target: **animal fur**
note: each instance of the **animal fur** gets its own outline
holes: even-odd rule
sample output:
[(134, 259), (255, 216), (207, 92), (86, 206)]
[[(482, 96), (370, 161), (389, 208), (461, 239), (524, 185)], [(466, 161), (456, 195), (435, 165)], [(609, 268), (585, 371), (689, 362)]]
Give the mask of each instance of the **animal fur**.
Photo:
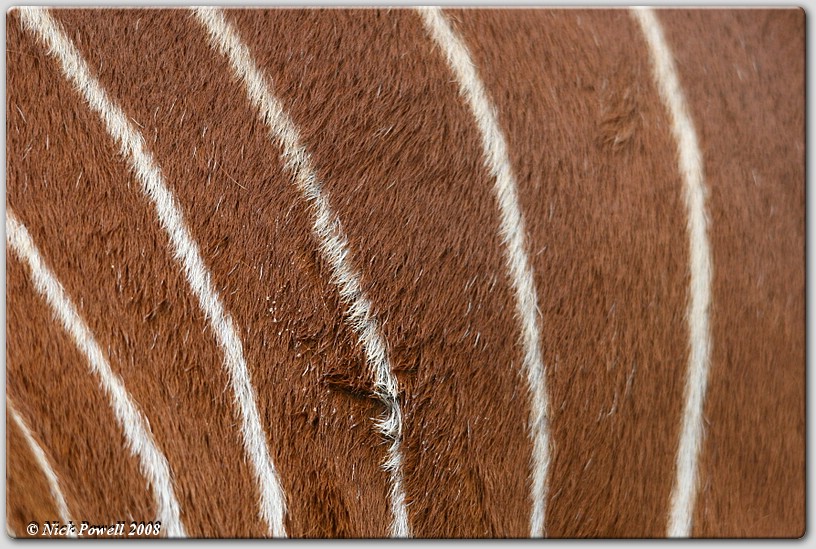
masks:
[[(531, 535), (532, 403), (513, 278), (509, 273), (500, 209), (479, 126), (442, 49), (413, 10), (227, 10), (226, 15), (296, 130), (346, 242), (347, 256), (385, 346), (397, 392), (386, 395), (372, 372), (370, 352), (338, 288), (336, 264), (322, 251), (314, 201), (304, 196), (286, 153), (225, 56), (190, 10), (58, 9), (50, 14), (143, 141), (176, 203), (240, 343), (269, 454), (285, 498), (284, 533), (291, 537), (382, 537), (394, 532), (392, 444), (398, 438), (407, 523), (414, 537), (522, 537)], [(626, 10), (445, 10), (443, 15), (467, 48), (506, 143), (535, 293), (547, 398), (548, 451), (544, 531), (550, 537), (662, 537), (667, 533), (689, 359), (690, 271), (688, 213), (672, 120), (655, 82), (649, 47), (638, 23)], [(662, 10), (657, 13), (702, 151), (711, 257), (710, 354), (691, 535), (703, 537), (798, 537), (805, 529), (804, 376), (804, 13), (793, 10)], [(260, 537), (271, 531), (259, 511), (260, 491), (223, 350), (133, 164), (46, 46), (13, 9), (7, 13), (7, 206), (22, 224), (132, 398), (169, 466), (185, 534), (197, 537)], [(7, 246), (7, 394), (53, 468), (72, 518), (97, 523), (156, 520), (155, 495), (87, 359), (35, 286), (29, 266)], [(7, 407), (7, 524), (20, 537), (30, 521), (60, 520), (60, 513), (41, 465)], [(394, 402), (401, 413), (401, 433), (376, 428)]]

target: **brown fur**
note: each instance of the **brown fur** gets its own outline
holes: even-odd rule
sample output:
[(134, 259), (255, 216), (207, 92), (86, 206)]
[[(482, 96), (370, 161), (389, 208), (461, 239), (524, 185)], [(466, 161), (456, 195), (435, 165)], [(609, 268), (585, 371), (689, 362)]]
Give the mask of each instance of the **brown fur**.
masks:
[[(714, 341), (711, 383), (706, 404), (707, 440), (701, 462), (701, 490), (694, 535), (721, 537), (764, 536), (799, 537), (805, 532), (805, 455), (804, 206), (804, 43), (806, 37), (802, 10), (734, 11), (667, 12), (666, 31), (675, 46), (678, 68), (698, 124), (701, 145), (706, 152), (706, 173), (710, 189), (711, 241), (716, 264), (713, 286), (712, 328)], [(707, 74), (702, 71), (698, 59), (716, 47), (717, 53)], [(697, 40), (681, 39), (693, 32)]]
[(667, 116), (652, 83), (647, 50), (636, 24), (626, 11), (535, 10), (524, 14), (465, 11), (456, 14), (498, 107), (519, 179), (521, 205), (527, 216), (542, 317), (544, 360), (550, 369), (551, 417), (555, 447), (549, 498), (548, 531), (551, 536), (664, 536), (678, 431), (666, 418), (680, 418), (688, 336), (684, 315), (688, 284), (688, 260), (685, 210), (681, 200), (682, 183), (673, 157), (674, 142), (666, 130)]
[(32, 517), (58, 517), (56, 505), (49, 491), (48, 484), (37, 463), (19, 428), (10, 418), (7, 411), (9, 419), (6, 429), (6, 499), (14, 504), (7, 506), (6, 521), (14, 532), (25, 533), (24, 527)]
[[(349, 237), (350, 255), (378, 317), (401, 388), (405, 488), (412, 531), (418, 537), (529, 536), (530, 402), (524, 379), (512, 291), (504, 263), (497, 208), (476, 125), (449, 68), (414, 12), (401, 10), (241, 10), (227, 13), (298, 127), (331, 202)], [(448, 10), (455, 28), (462, 35), (496, 108), (517, 178), (541, 314), (553, 441), (546, 532), (553, 537), (665, 536), (687, 363), (688, 240), (682, 188), (668, 116), (654, 86), (645, 41), (625, 10)], [(387, 448), (372, 422), (382, 411), (356, 335), (343, 320), (343, 307), (310, 229), (311, 214), (243, 89), (193, 18), (184, 10), (53, 10), (55, 16), (108, 92), (138, 127), (179, 203), (241, 338), (269, 446), (287, 497), (286, 533), (294, 537), (379, 537), (389, 534), (388, 475), (381, 468)], [(804, 529), (804, 298), (803, 18), (800, 11), (660, 12), (705, 154), (714, 269), (711, 372), (695, 536), (797, 536)], [(189, 536), (264, 536), (257, 514), (258, 489), (245, 456), (222, 354), (145, 195), (97, 117), (65, 80), (58, 65), (10, 11), (7, 20), (7, 201), (29, 231), (141, 409), (169, 463)], [(153, 520), (153, 499), (87, 363), (30, 282), (26, 266), (7, 253), (7, 389), (51, 459), (76, 520)], [(41, 473), (9, 421), (7, 484), (9, 524), (20, 536), (30, 520), (56, 519)]]

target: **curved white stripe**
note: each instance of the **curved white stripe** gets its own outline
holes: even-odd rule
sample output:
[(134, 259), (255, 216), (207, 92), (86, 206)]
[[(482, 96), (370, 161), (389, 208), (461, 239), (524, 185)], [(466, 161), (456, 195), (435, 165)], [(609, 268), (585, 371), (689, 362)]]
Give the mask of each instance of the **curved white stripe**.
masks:
[(61, 64), (64, 74), (84, 97), (91, 109), (101, 117), (108, 132), (120, 147), (121, 152), (129, 161), (145, 193), (153, 202), (160, 222), (170, 239), (175, 257), (183, 267), (188, 283), (198, 300), (225, 355), (225, 365), (242, 419), (242, 432), (245, 448), (260, 487), (259, 514), (268, 525), (270, 535), (284, 538), (285, 497), (268, 449), (250, 378), (244, 358), (242, 344), (230, 315), (226, 312), (219, 295), (211, 281), (211, 276), (201, 257), (198, 247), (188, 231), (180, 208), (151, 154), (146, 150), (143, 137), (132, 125), (121, 108), (110, 99), (97, 79), (92, 76), (86, 63), (70, 40), (46, 11), (40, 8), (21, 8), (20, 13), (24, 26), (35, 32)]
[(172, 487), (171, 474), (166, 458), (156, 445), (147, 422), (130, 396), (121, 379), (113, 371), (90, 330), (59, 282), (45, 263), (24, 225), (20, 223), (12, 211), (7, 208), (6, 217), (6, 236), (8, 245), (22, 261), (28, 265), (31, 277), (37, 291), (43, 296), (62, 325), (88, 360), (91, 371), (98, 376), (101, 385), (109, 400), (115, 416), (123, 431), (130, 451), (138, 458), (142, 472), (152, 487), (158, 511), (158, 518), (167, 527), (167, 536), (178, 537), (186, 535), (180, 516), (180, 508)]
[(703, 438), (703, 407), (706, 391), (711, 349), (709, 313), (712, 272), (712, 261), (707, 232), (707, 217), (705, 207), (706, 189), (704, 180), (702, 158), (695, 130), (678, 78), (671, 51), (664, 37), (659, 21), (651, 9), (640, 8), (632, 11), (642, 30), (648, 44), (655, 79), (662, 101), (670, 114), (673, 135), (677, 144), (680, 170), (684, 183), (684, 197), (687, 209), (690, 258), (690, 300), (687, 314), (690, 342), (690, 350), (685, 392), (685, 404), (676, 463), (676, 478), (671, 497), (671, 506), (667, 536), (686, 537), (691, 536), (694, 507), (697, 489), (698, 460)]
[(439, 8), (420, 8), (420, 13), (427, 30), (442, 50), (458, 81), (460, 92), (466, 99), (479, 127), (486, 164), (495, 179), (494, 189), (500, 211), (500, 229), (508, 271), (516, 299), (516, 310), (521, 326), (521, 341), (524, 350), (523, 365), (531, 398), (530, 437), (533, 443), (532, 468), (532, 509), (530, 523), (530, 537), (544, 536), (548, 472), (550, 460), (548, 401), (545, 370), (540, 347), (540, 331), (536, 290), (525, 244), (525, 228), (517, 197), (517, 186), (507, 152), (506, 142), (489, 99), (465, 44), (455, 33)]
[(411, 536), (402, 483), (402, 458), (400, 448), (402, 422), (398, 397), (398, 382), (391, 369), (386, 346), (377, 321), (372, 315), (370, 302), (361, 288), (358, 275), (351, 263), (347, 239), (338, 218), (331, 209), (328, 198), (321, 188), (311, 157), (301, 142), (297, 128), (267, 84), (264, 76), (253, 60), (247, 47), (219, 10), (199, 7), (194, 13), (209, 35), (212, 46), (227, 57), (235, 74), (244, 82), (250, 101), (270, 129), (270, 138), (280, 146), (285, 167), (294, 177), (297, 186), (313, 209), (313, 231), (319, 244), (320, 251), (331, 267), (333, 280), (346, 307), (347, 320), (356, 332), (365, 352), (368, 364), (373, 370), (377, 395), (386, 408), (386, 416), (378, 421), (379, 431), (391, 441), (385, 466), (390, 473), (390, 503), (393, 516), (391, 535), (397, 537)]
[[(40, 444), (35, 440), (28, 426), (14, 406), (11, 398), (7, 395), (6, 403), (11, 416), (13, 420), (20, 430), (32, 454), (47, 480), (48, 486), (57, 508), (58, 514), (63, 525), (72, 522), (71, 516), (57, 476)], [(69, 530), (68, 537), (76, 537), (76, 534)]]

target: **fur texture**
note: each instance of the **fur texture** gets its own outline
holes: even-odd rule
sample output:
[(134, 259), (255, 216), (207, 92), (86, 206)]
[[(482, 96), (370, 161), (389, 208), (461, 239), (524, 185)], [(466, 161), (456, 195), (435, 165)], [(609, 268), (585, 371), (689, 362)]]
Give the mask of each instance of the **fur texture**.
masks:
[[(349, 303), (338, 289), (336, 263), (323, 252), (315, 224), (321, 206), (304, 195), (285, 149), (208, 33), (190, 10), (65, 10), (49, 12), (144, 144), (176, 203), (242, 349), (265, 441), (287, 503), (282, 529), (290, 537), (381, 537), (394, 533), (393, 472), (384, 469), (398, 437), (409, 533), (418, 537), (523, 537), (531, 534), (534, 439), (530, 418), (535, 418), (513, 277), (509, 274), (502, 213), (480, 126), (443, 51), (414, 10), (230, 10), (224, 13), (293, 125), (348, 246), (342, 259), (352, 265), (389, 359), (395, 390), (386, 400), (358, 325), (349, 322)], [(658, 537), (667, 535), (689, 360), (690, 269), (688, 215), (672, 122), (653, 77), (649, 48), (638, 23), (626, 10), (443, 10), (447, 23), (465, 45), (489, 101), (513, 172), (540, 327), (540, 357), (546, 379), (549, 460), (543, 528), (552, 537)], [(709, 376), (691, 535), (800, 537), (804, 531), (804, 16), (801, 10), (657, 11), (702, 152), (712, 263)], [(170, 469), (185, 532), (196, 537), (259, 537), (270, 533), (257, 504), (264, 494), (243, 445), (242, 418), (209, 309), (201, 305), (131, 161), (49, 51), (13, 9), (7, 15), (7, 202), (141, 412)], [(150, 487), (87, 360), (34, 285), (28, 266), (7, 246), (7, 392), (58, 478), (71, 517), (98, 523), (155, 520), (158, 510)], [(59, 519), (48, 481), (15, 422), (7, 420), (7, 522), (22, 537), (28, 522)], [(399, 404), (401, 432), (377, 429), (391, 399)]]

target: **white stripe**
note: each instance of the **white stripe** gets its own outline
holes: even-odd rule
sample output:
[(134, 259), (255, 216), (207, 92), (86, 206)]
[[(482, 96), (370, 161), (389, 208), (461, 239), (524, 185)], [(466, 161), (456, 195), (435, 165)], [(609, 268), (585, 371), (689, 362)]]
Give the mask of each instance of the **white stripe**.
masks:
[(227, 57), (235, 74), (244, 82), (250, 100), (270, 129), (270, 138), (280, 145), (285, 168), (294, 176), (296, 185), (313, 208), (313, 230), (322, 254), (332, 268), (332, 277), (347, 308), (347, 320), (356, 332), (365, 352), (367, 361), (374, 373), (377, 395), (386, 408), (386, 416), (378, 421), (379, 431), (391, 441), (385, 466), (390, 473), (390, 501), (393, 517), (391, 535), (397, 537), (411, 536), (402, 484), (402, 458), (400, 448), (402, 422), (398, 397), (398, 382), (391, 369), (386, 346), (377, 321), (372, 315), (370, 302), (361, 288), (358, 274), (352, 266), (347, 239), (339, 220), (330, 207), (328, 198), (322, 189), (309, 154), (301, 142), (297, 128), (267, 84), (265, 78), (253, 60), (247, 47), (219, 10), (207, 8), (195, 9), (195, 14), (209, 34), (212, 46)]
[(226, 312), (219, 295), (213, 286), (210, 274), (202, 259), (197, 245), (188, 232), (181, 210), (151, 154), (146, 150), (143, 137), (132, 125), (123, 110), (110, 99), (96, 78), (92, 76), (85, 60), (47, 12), (39, 8), (21, 8), (19, 12), (25, 26), (35, 32), (59, 61), (66, 76), (84, 97), (93, 111), (101, 117), (109, 133), (119, 145), (121, 152), (129, 161), (145, 193), (153, 202), (160, 222), (170, 239), (175, 257), (183, 267), (188, 283), (198, 300), (225, 355), (225, 365), (242, 419), (241, 426), (245, 449), (260, 487), (259, 514), (268, 525), (270, 535), (284, 538), (285, 497), (268, 449), (253, 389), (243, 354), (243, 348), (231, 316)]
[[(64, 525), (72, 522), (71, 516), (56, 473), (51, 466), (49, 461), (43, 449), (35, 439), (28, 426), (22, 418), (14, 406), (11, 398), (7, 394), (7, 406), (13, 420), (20, 430), (29, 447), (30, 450), (46, 478), (50, 491), (56, 505), (60, 520)], [(69, 530), (68, 537), (76, 537), (76, 535)]]
[(550, 460), (548, 401), (545, 370), (540, 347), (541, 332), (539, 324), (536, 292), (525, 244), (525, 228), (517, 197), (517, 187), (508, 156), (506, 143), (492, 106), (465, 44), (455, 33), (439, 8), (420, 8), (420, 14), (429, 33), (441, 48), (458, 81), (461, 94), (465, 97), (476, 120), (481, 135), (486, 164), (495, 180), (494, 190), (500, 211), (500, 233), (504, 248), (506, 264), (516, 299), (515, 307), (521, 326), (521, 342), (524, 350), (523, 367), (532, 401), (529, 422), (529, 435), (533, 443), (530, 536), (536, 537), (544, 536), (548, 472)]
[(153, 489), (158, 518), (167, 529), (168, 537), (186, 536), (180, 517), (180, 508), (172, 486), (170, 470), (166, 459), (155, 443), (147, 422), (132, 399), (119, 376), (114, 373), (89, 328), (81, 317), (60, 283), (45, 263), (24, 225), (20, 223), (12, 211), (7, 208), (6, 217), (6, 231), (7, 243), (19, 258), (28, 265), (35, 288), (45, 299), (64, 328), (72, 337), (78, 348), (88, 359), (91, 371), (98, 377), (101, 385), (109, 400), (115, 416), (124, 433), (129, 450), (138, 458), (141, 470)]
[(698, 460), (703, 438), (703, 410), (710, 360), (711, 344), (709, 326), (709, 312), (712, 271), (712, 262), (707, 233), (707, 218), (705, 208), (706, 189), (704, 181), (702, 159), (696, 134), (678, 78), (671, 51), (665, 39), (659, 22), (651, 9), (641, 8), (631, 11), (642, 30), (648, 44), (656, 83), (662, 100), (670, 115), (673, 135), (677, 144), (680, 170), (684, 183), (684, 197), (688, 213), (688, 226), (690, 258), (690, 298), (687, 315), (690, 341), (690, 350), (685, 392), (685, 404), (676, 463), (676, 478), (672, 492), (668, 531), (670, 537), (689, 537), (692, 532), (692, 524), (698, 480)]

